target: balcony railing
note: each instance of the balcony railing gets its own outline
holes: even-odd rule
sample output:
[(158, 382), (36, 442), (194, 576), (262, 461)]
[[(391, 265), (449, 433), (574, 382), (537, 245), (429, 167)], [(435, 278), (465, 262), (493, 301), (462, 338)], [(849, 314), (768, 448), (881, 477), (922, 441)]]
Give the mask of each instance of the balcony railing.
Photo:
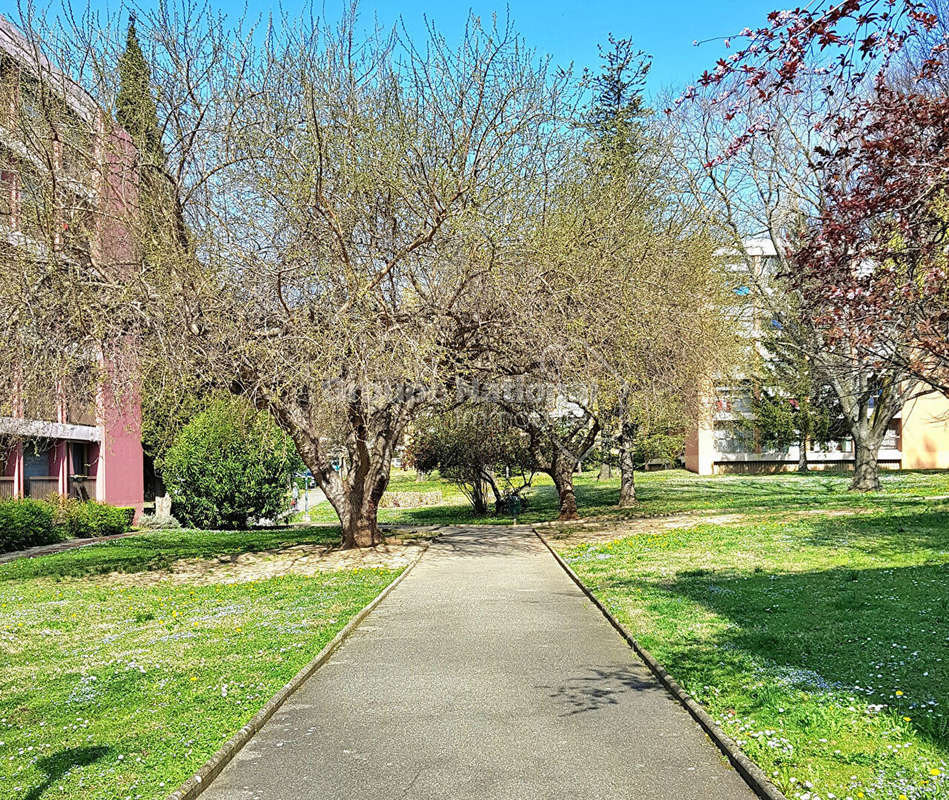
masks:
[[(28, 495), (35, 499), (44, 499), (54, 497), (59, 494), (59, 483), (57, 478), (52, 476), (31, 477), (28, 481)], [(72, 477), (69, 482), (69, 496), (83, 501), (88, 500), (94, 500), (96, 496), (96, 478)], [(13, 498), (15, 485), (13, 477), (0, 477), (0, 500)]]
[(76, 476), (70, 478), (69, 483), (70, 490), (69, 495), (80, 500), (94, 500), (96, 497), (96, 479)]
[(29, 496), (35, 499), (44, 499), (53, 497), (59, 494), (59, 480), (54, 476), (30, 477), (28, 491)]

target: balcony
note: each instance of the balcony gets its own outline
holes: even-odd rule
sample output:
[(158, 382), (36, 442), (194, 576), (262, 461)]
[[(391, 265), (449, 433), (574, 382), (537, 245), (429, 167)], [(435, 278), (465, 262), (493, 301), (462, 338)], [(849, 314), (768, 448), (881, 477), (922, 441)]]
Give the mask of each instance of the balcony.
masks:
[(33, 419), (26, 419), (14, 417), (0, 417), (0, 434), (5, 434), (29, 438), (62, 439), (90, 442), (99, 442), (102, 437), (101, 431), (97, 426), (55, 422)]
[(96, 499), (96, 479), (80, 475), (72, 475), (69, 480), (69, 496), (83, 501)]
[(29, 478), (26, 491), (27, 495), (33, 499), (50, 499), (59, 495), (59, 482), (57, 477), (53, 476), (41, 476)]
[[(59, 482), (56, 476), (39, 476), (30, 478), (26, 482), (26, 495), (33, 499), (52, 499), (59, 496)], [(96, 479), (78, 475), (74, 475), (69, 478), (69, 497), (82, 501), (96, 499)], [(0, 477), (0, 500), (14, 498), (14, 477)]]

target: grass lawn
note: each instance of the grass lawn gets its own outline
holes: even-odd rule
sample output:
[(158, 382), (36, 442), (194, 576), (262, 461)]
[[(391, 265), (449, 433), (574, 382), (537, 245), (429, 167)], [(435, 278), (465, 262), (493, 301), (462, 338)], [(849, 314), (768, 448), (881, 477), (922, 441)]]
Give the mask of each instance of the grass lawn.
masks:
[(288, 544), (332, 542), (338, 540), (338, 529), (299, 529), (240, 533), (162, 532), (112, 541), (47, 557), (0, 564), (0, 798), (26, 800), (57, 797), (110, 800), (165, 797), (209, 757), (338, 632), (350, 618), (398, 575), (397, 570), (367, 569), (320, 573), (315, 577), (289, 576), (245, 583), (135, 586), (134, 576), (120, 580), (103, 572), (139, 573), (161, 568), (178, 557), (226, 558), (237, 553), (275, 548)]
[[(846, 491), (852, 477), (846, 473), (814, 472), (804, 475), (793, 473), (768, 476), (722, 476), (700, 477), (683, 470), (636, 473), (638, 504), (634, 509), (617, 509), (619, 477), (597, 482), (595, 470), (577, 475), (575, 481), (579, 511), (582, 517), (638, 518), (710, 510), (735, 513), (764, 511), (849, 508), (873, 509), (912, 506), (922, 497), (949, 495), (949, 473), (943, 471), (885, 472), (881, 474), (882, 489), (879, 493), (861, 494)], [(393, 470), (388, 490), (408, 492), (442, 491), (442, 505), (417, 508), (384, 508), (379, 511), (380, 522), (407, 525), (476, 524), (510, 524), (513, 520), (506, 515), (481, 517), (474, 515), (466, 498), (454, 485), (436, 475), (418, 483), (413, 472)], [(533, 523), (555, 520), (558, 514), (557, 496), (551, 481), (546, 475), (538, 475), (529, 496), (530, 505), (517, 521)], [(322, 503), (310, 511), (312, 522), (338, 523), (330, 503)]]
[[(791, 798), (877, 798), (890, 800), (949, 799), (949, 502), (923, 502), (888, 495), (901, 484), (914, 494), (933, 493), (946, 477), (884, 475), (886, 494), (857, 498), (847, 505), (882, 508), (857, 514), (763, 515), (726, 525), (705, 524), (594, 543), (571, 544), (569, 538), (554, 541), (586, 584)], [(809, 507), (834, 508), (837, 502), (820, 503), (838, 491), (839, 479), (811, 478), (696, 479), (710, 489), (722, 486), (715, 508), (745, 507), (747, 497), (767, 498), (769, 486), (778, 487), (771, 505), (784, 508), (795, 494)], [(684, 492), (688, 506), (701, 502), (701, 492)]]

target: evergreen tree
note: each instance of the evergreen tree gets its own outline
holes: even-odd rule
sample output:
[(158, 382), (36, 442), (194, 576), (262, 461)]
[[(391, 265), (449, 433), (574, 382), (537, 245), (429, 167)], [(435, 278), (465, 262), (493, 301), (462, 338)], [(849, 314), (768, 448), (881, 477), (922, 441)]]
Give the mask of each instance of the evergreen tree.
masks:
[(822, 445), (848, 436), (840, 403), (832, 387), (817, 373), (811, 360), (782, 335), (780, 328), (775, 328), (771, 334), (762, 340), (760, 364), (751, 382), (751, 418), (745, 421), (745, 426), (753, 431), (763, 449), (784, 450), (796, 444), (799, 448), (798, 470), (803, 472), (808, 470), (807, 451), (809, 446)]
[(595, 138), (597, 145), (615, 157), (634, 158), (640, 146), (644, 120), (650, 113), (644, 102), (643, 93), (647, 76), (651, 66), (651, 56), (635, 48), (630, 38), (616, 39), (611, 33), (608, 37), (608, 47), (599, 46), (599, 54), (603, 65), (598, 73), (585, 73), (585, 82), (593, 94), (585, 124)]
[[(623, 183), (638, 194), (641, 208), (655, 207), (656, 198), (651, 196), (652, 181), (649, 173), (648, 156), (653, 149), (646, 132), (645, 119), (650, 113), (642, 96), (651, 64), (651, 56), (636, 48), (630, 38), (617, 39), (609, 33), (607, 46), (599, 46), (601, 67), (598, 73), (585, 72), (584, 81), (593, 95), (583, 124), (591, 137), (589, 156), (590, 168), (606, 176), (608, 180)], [(636, 442), (643, 423), (635, 409), (635, 399), (625, 389), (615, 393), (600, 392), (597, 415), (603, 430), (600, 443), (600, 478), (610, 477), (613, 447), (617, 448), (621, 477), (619, 505), (623, 507), (635, 504), (634, 466)]]
[(125, 50), (118, 60), (120, 87), (116, 99), (117, 120), (131, 136), (143, 162), (150, 167), (165, 167), (166, 157), (161, 140), (161, 131), (156, 103), (151, 90), (151, 71), (142, 51), (137, 34), (134, 14), (129, 23)]
[[(162, 127), (151, 83), (151, 69), (142, 51), (134, 14), (130, 16), (125, 49), (118, 61), (120, 85), (116, 98), (116, 119), (130, 135), (138, 153), (140, 201), (139, 229), (137, 235), (143, 261), (151, 271), (160, 271), (189, 256), (190, 238), (176, 186), (168, 172), (167, 156), (162, 143)], [(206, 386), (170, 386), (160, 379), (152, 384), (147, 368), (143, 377), (149, 388), (143, 394), (143, 441), (146, 457), (155, 474), (153, 490), (158, 491), (162, 484), (163, 461), (169, 445), (190, 416), (201, 410), (209, 400)]]
[(162, 141), (162, 126), (151, 84), (151, 69), (144, 55), (138, 38), (134, 14), (130, 18), (125, 49), (118, 61), (120, 86), (116, 99), (116, 115), (119, 122), (130, 135), (139, 155), (142, 218), (141, 245), (144, 259), (154, 267), (160, 259), (173, 262), (187, 256), (190, 249), (190, 236), (185, 221), (176, 185), (167, 168), (167, 156)]

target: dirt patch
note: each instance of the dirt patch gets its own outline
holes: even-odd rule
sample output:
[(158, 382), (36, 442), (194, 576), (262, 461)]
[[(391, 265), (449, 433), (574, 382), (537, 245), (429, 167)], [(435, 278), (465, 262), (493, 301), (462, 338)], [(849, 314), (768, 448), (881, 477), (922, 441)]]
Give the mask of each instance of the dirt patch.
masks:
[(405, 492), (386, 492), (381, 499), (379, 504), (379, 508), (413, 508), (440, 505), (443, 499), (441, 491), (419, 492), (403, 491)]
[(401, 569), (414, 561), (423, 546), (415, 543), (389, 543), (372, 548), (345, 550), (324, 545), (295, 545), (277, 550), (246, 553), (212, 559), (179, 559), (165, 569), (141, 573), (112, 573), (102, 576), (102, 580), (120, 585), (153, 585), (159, 583), (188, 584), (235, 583), (252, 581), (287, 575), (311, 576), (321, 572), (370, 568)]

